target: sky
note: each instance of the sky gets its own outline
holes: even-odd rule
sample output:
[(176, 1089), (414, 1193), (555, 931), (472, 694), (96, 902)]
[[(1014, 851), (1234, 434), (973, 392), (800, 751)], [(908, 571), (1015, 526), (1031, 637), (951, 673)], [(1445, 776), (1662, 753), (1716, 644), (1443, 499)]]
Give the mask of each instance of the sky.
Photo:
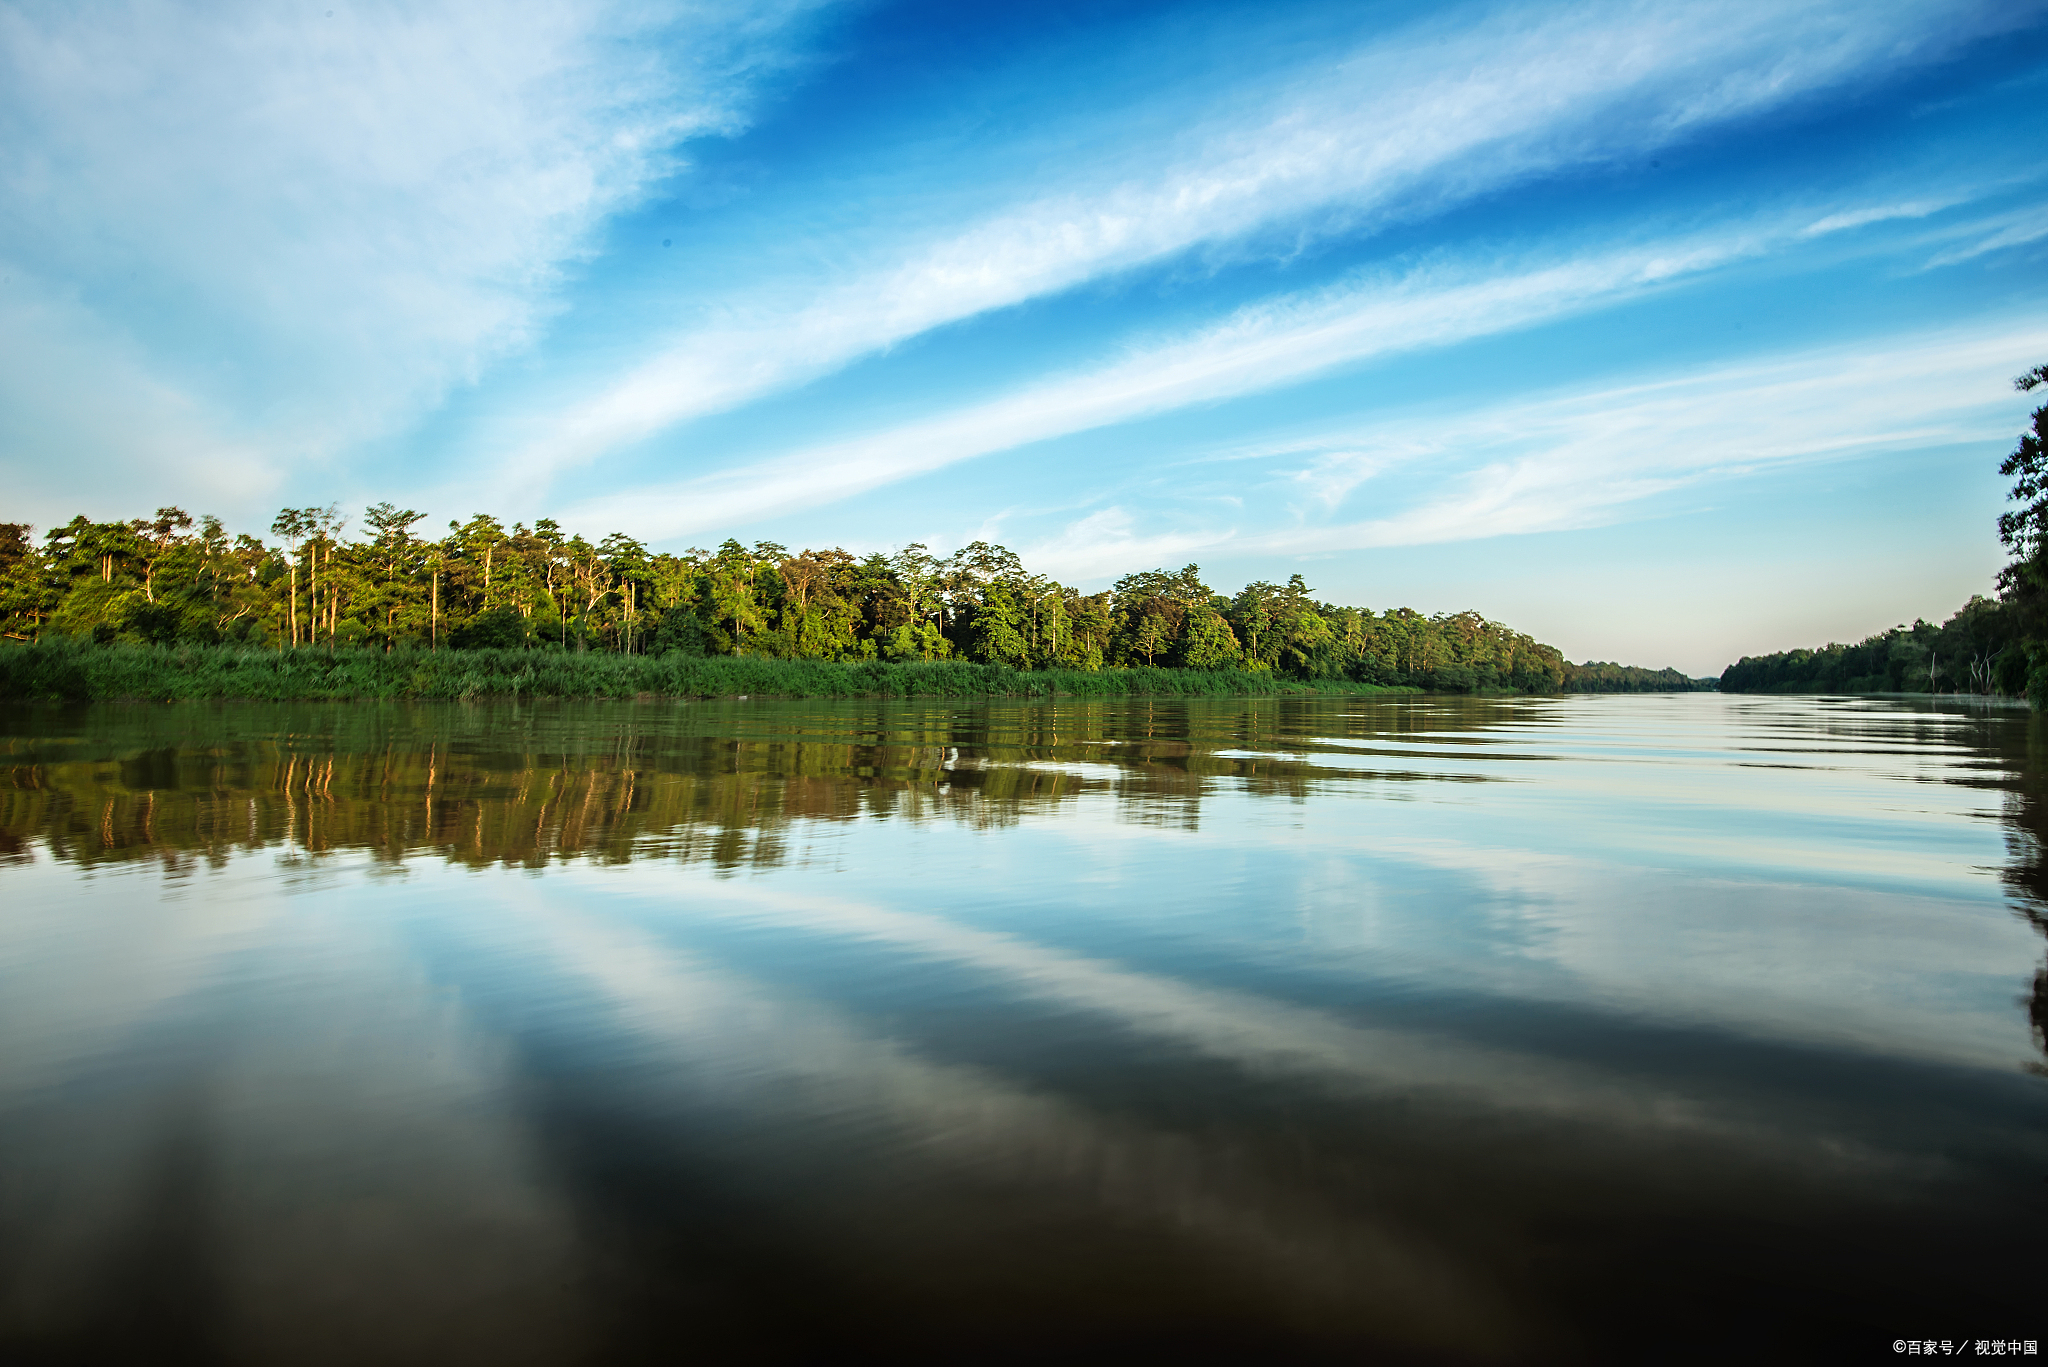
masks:
[(733, 539), (867, 551), (991, 540), (1090, 592), (1133, 570), (1198, 563), (1215, 589), (1300, 573), (1326, 601), (1483, 613), (1585, 658), (1715, 673), (1738, 657), (1945, 618), (1996, 574), (2002, 459), (2033, 405), (2010, 381), (2048, 356), (2048, 0), (1517, 4), (1030, 4), (537, 0), (269, 3), (0, 4), (0, 520), (127, 519), (171, 503), (260, 534), (280, 507), (391, 501), (443, 521), (482, 512), (677, 550)]

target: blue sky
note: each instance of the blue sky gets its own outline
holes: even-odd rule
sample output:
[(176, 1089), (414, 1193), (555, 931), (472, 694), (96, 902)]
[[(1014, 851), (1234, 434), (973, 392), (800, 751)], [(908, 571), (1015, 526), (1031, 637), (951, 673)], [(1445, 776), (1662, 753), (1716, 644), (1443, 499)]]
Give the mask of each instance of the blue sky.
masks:
[(1132, 569), (1199, 562), (1216, 588), (1301, 572), (1322, 597), (1374, 607), (1475, 608), (1585, 657), (1717, 671), (1735, 657), (1945, 616), (1996, 571), (1997, 466), (2030, 406), (2009, 378), (2048, 359), (2048, 6), (2038, 3), (1141, 4), (509, 3), (248, 5), (154, 2), (0, 6), (0, 448), (10, 520), (134, 516), (171, 501), (255, 531), (282, 505), (392, 500), (446, 519), (483, 511), (680, 548), (734, 538), (860, 550), (1001, 540), (1036, 568), (1093, 589)]

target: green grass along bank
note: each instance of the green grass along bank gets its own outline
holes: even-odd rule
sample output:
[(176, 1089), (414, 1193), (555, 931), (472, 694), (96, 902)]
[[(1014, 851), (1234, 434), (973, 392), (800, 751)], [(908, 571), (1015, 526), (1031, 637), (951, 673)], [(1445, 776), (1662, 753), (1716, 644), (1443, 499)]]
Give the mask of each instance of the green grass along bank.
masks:
[[(0, 646), (0, 699), (57, 701), (250, 699), (270, 701), (376, 699), (723, 697), (1040, 697), (1344, 695), (1414, 694), (1429, 691), (1504, 693), (1461, 677), (1393, 683), (1291, 678), (1268, 671), (1169, 668), (1033, 669), (964, 661), (840, 662), (727, 656), (657, 655), (496, 649), (448, 651), (360, 648), (279, 650), (231, 646), (98, 644), (52, 639), (39, 644)], [(1611, 666), (1584, 680), (1580, 691), (1697, 688), (1699, 683), (1672, 671), (1632, 670), (1628, 678), (1614, 676)]]
[(1413, 693), (1420, 689), (1349, 682), (1293, 680), (1262, 671), (1143, 668), (1092, 671), (1055, 669), (1029, 670), (963, 661), (907, 662), (832, 662), (671, 653), (658, 656), (496, 649), (433, 652), (347, 648), (286, 651), (232, 647), (45, 644), (0, 648), (0, 699), (65, 701), (246, 699), (271, 701), (381, 699), (451, 700), (492, 697), (596, 699), (733, 697), (872, 697), (1231, 696), (1333, 693)]

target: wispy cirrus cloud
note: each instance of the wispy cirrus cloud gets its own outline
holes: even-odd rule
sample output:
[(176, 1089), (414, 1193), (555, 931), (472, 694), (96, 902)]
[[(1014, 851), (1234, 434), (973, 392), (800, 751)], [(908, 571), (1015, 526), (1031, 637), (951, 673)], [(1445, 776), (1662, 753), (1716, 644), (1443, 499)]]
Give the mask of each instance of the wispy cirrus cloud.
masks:
[[(1295, 497), (1295, 511), (1269, 505), (1262, 519), (1238, 518), (1228, 527), (1161, 528), (1099, 513), (1026, 552), (1036, 567), (1081, 578), (1125, 567), (1160, 545), (1189, 556), (1228, 547), (1232, 554), (1283, 556), (1475, 540), (1603, 525), (1641, 513), (1646, 500), (1689, 486), (1806, 463), (2009, 436), (2022, 410), (2004, 378), (2048, 350), (2048, 326), (2029, 319), (1989, 328), (1892, 336), (1852, 348), (1834, 347), (1526, 398), (1455, 413), (1431, 409), (1392, 414), (1277, 446), (1223, 454), (1276, 467), (1275, 481)], [(1387, 490), (1370, 516), (1341, 519), (1343, 508), (1375, 503), (1380, 479), (1408, 467), (1429, 468), (1434, 474), (1422, 493)]]
[(333, 457), (409, 421), (532, 335), (548, 316), (563, 270), (589, 249), (595, 227), (681, 166), (679, 144), (741, 126), (762, 75), (782, 63), (802, 1), (673, 10), (632, 0), (364, 2), (296, 8), (151, 0), (103, 0), (75, 6), (0, 6), (0, 271), (6, 282), (0, 347), (48, 350), (49, 337), (109, 336), (126, 360), (0, 377), (0, 407), (9, 413), (6, 456), (127, 458), (145, 476), (149, 463), (99, 434), (105, 404), (148, 406), (171, 394), (201, 444), (268, 446), (273, 463)]
[[(14, 519), (53, 525), (92, 508), (85, 501), (118, 486), (124, 499), (186, 504), (209, 510), (272, 494), (281, 475), (265, 447), (219, 413), (155, 373), (149, 355), (118, 327), (96, 317), (64, 293), (21, 280), (16, 269), (0, 261), (0, 278), (10, 277), (0, 301), (0, 464), (7, 472), (8, 509)], [(89, 488), (81, 490), (81, 471), (92, 474)]]
[(830, 502), (972, 458), (1107, 425), (1295, 384), (1339, 366), (1498, 334), (1615, 303), (1765, 250), (1786, 233), (1746, 227), (1618, 247), (1574, 257), (1418, 267), (1403, 275), (1377, 275), (1252, 306), (1193, 334), (1133, 347), (1103, 365), (1025, 385), (998, 397), (872, 433), (751, 462), (730, 471), (584, 502), (570, 513), (653, 537), (673, 536)]
[(1935, 254), (1925, 264), (1924, 269), (1932, 270), (1954, 265), (1996, 252), (2029, 245), (2048, 237), (2048, 205), (2035, 204), (1986, 220), (1959, 225), (1948, 233), (1948, 237), (1971, 239)]
[(1951, 195), (1865, 207), (1832, 213), (1808, 225), (1802, 232), (1802, 236), (1814, 237), (1896, 220), (1924, 218), (1966, 201), (1967, 195)]
[(798, 300), (778, 288), (778, 303), (736, 302), (715, 323), (673, 338), (618, 382), (541, 419), (509, 469), (531, 487), (558, 471), (683, 423), (807, 381), (923, 332), (1196, 248), (1284, 231), (1291, 246), (1304, 235), (1357, 231), (1385, 218), (1429, 213), (1555, 170), (1641, 155), (1715, 124), (1801, 99), (1866, 73), (1933, 59), (1984, 33), (2020, 21), (2011, 9), (1985, 5), (1669, 4), (1605, 3), (1538, 15), (1516, 10), (1472, 10), (1374, 41), (1277, 89), (1218, 100), (1234, 113), (1163, 141), (1117, 141), (1115, 158), (1092, 165), (1062, 164), (1059, 180), (996, 215), (901, 247), (898, 260), (811, 285)]

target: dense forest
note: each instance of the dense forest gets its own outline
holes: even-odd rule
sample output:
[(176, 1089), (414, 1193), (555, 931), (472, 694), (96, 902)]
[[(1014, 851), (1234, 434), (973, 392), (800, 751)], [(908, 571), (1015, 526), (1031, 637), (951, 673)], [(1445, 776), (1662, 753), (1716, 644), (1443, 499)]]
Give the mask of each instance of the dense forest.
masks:
[[(2015, 557), (1998, 576), (1998, 599), (1975, 596), (1941, 626), (1919, 621), (1868, 637), (1854, 645), (1835, 644), (1744, 658), (1725, 670), (1719, 682), (1723, 692), (1940, 692), (2027, 695), (2039, 706), (2048, 704), (2048, 403), (2033, 411), (2030, 427), (2000, 466), (2000, 474), (2015, 480), (2008, 499), (2019, 506), (2002, 513), (1997, 524), (2001, 542)], [(2048, 383), (2048, 366), (2040, 366), (2014, 379), (2014, 386), (2024, 393)]]
[(1426, 615), (1403, 608), (1380, 613), (1318, 601), (1300, 576), (1220, 595), (1202, 581), (1198, 566), (1133, 573), (1093, 595), (1030, 572), (1009, 549), (978, 541), (945, 558), (914, 544), (891, 556), (725, 542), (719, 549), (660, 554), (621, 534), (594, 543), (546, 519), (508, 526), (480, 513), (434, 540), (415, 531), (424, 515), (381, 503), (367, 510), (359, 537), (334, 507), (283, 510), (266, 541), (170, 506), (148, 519), (95, 523), (81, 516), (37, 539), (25, 524), (0, 524), (0, 632), (12, 640), (240, 647), (277, 651), (518, 651), (876, 663), (959, 661), (1023, 671), (1153, 669), (1238, 672), (1461, 692), (1675, 689), (1699, 686), (1679, 673), (1605, 664), (1573, 666), (1554, 648), (1472, 612)]
[(2018, 615), (2007, 604), (1977, 596), (1940, 626), (1923, 621), (1897, 626), (1852, 645), (1838, 644), (1743, 658), (1721, 675), (1721, 690), (1727, 692), (1822, 692), (1845, 693), (1908, 692), (2022, 693), (2027, 685), (2031, 656), (2021, 635)]

